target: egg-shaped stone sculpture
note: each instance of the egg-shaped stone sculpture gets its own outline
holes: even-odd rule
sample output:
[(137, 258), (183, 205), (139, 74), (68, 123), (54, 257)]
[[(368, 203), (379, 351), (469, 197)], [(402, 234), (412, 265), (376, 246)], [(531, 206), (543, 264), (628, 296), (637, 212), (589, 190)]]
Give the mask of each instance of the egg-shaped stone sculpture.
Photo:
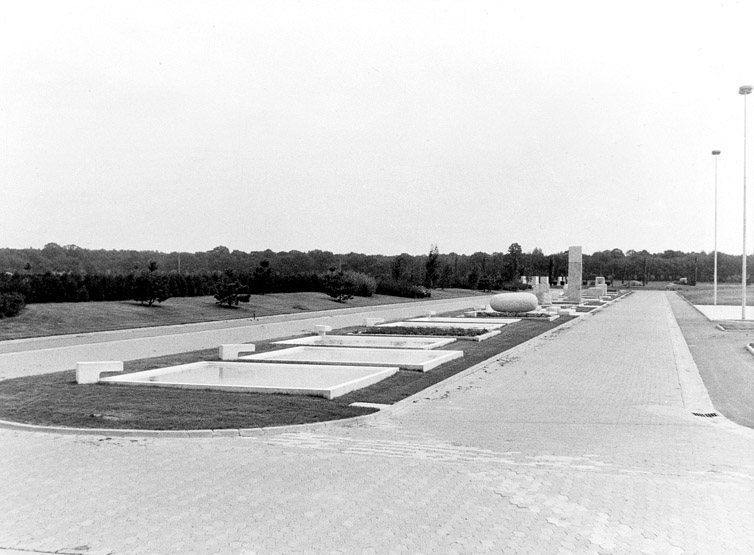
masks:
[(533, 293), (519, 292), (503, 293), (494, 295), (490, 300), (490, 307), (497, 312), (528, 312), (536, 309), (538, 305), (537, 297)]

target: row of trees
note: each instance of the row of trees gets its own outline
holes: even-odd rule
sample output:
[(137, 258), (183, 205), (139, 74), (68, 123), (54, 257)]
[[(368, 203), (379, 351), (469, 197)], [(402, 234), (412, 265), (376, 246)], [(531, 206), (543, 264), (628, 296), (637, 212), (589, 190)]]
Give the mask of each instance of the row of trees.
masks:
[[(299, 273), (284, 275), (274, 272), (267, 261), (263, 261), (253, 272), (236, 272), (231, 269), (220, 272), (187, 275), (160, 271), (156, 262), (151, 262), (145, 270), (122, 275), (63, 273), (48, 272), (44, 274), (0, 273), (0, 294), (19, 295), (27, 303), (110, 301), (135, 300), (149, 306), (172, 297), (215, 296), (218, 304), (230, 306), (249, 301), (250, 295), (262, 295), (273, 292), (291, 292), (310, 291), (327, 293), (341, 302), (355, 296), (369, 297), (375, 293), (416, 298), (430, 296), (431, 292), (423, 287), (388, 277), (379, 279), (364, 273), (330, 267), (326, 272)], [(7, 301), (15, 304), (17, 297), (12, 296)]]
[[(545, 255), (539, 248), (525, 253), (519, 244), (513, 242), (505, 252), (477, 253), (469, 255), (441, 254), (437, 245), (432, 245), (427, 255), (414, 256), (405, 253), (395, 256), (350, 254), (338, 255), (325, 251), (275, 253), (271, 251), (245, 253), (218, 247), (205, 253), (180, 253), (180, 266), (175, 254), (128, 251), (91, 251), (73, 246), (46, 245), (43, 249), (0, 249), (0, 292), (22, 294), (26, 302), (73, 302), (135, 299), (150, 305), (173, 296), (216, 295), (230, 274), (243, 288), (239, 294), (262, 294), (274, 292), (316, 291), (329, 292), (341, 288), (344, 292), (336, 297), (344, 300), (350, 295), (369, 295), (374, 292), (418, 298), (429, 294), (432, 289), (450, 287), (489, 290), (522, 288), (521, 276), (549, 276), (551, 283), (556, 283), (559, 277), (567, 275), (568, 252)], [(689, 282), (713, 280), (713, 256), (709, 253), (685, 253), (678, 251), (651, 254), (646, 251), (623, 251), (615, 249), (583, 256), (583, 277), (588, 280), (600, 275), (612, 281), (675, 281), (686, 277)], [(718, 280), (738, 283), (741, 274), (740, 257), (719, 253), (718, 258)]]
[[(41, 249), (0, 249), (0, 272), (33, 274), (66, 273), (85, 275), (126, 275), (146, 270), (151, 262), (156, 263), (161, 270), (186, 275), (210, 274), (230, 269), (237, 273), (253, 271), (265, 260), (278, 275), (321, 273), (332, 267), (364, 273), (376, 277), (387, 276), (429, 286), (475, 287), (483, 276), (495, 282), (515, 281), (519, 275), (549, 275), (553, 277), (567, 274), (567, 252), (544, 254), (539, 247), (524, 253), (519, 243), (512, 243), (506, 251), (492, 253), (478, 252), (471, 254), (441, 253), (435, 244), (427, 255), (402, 254), (391, 256), (354, 253), (340, 254), (320, 250), (279, 252), (269, 250), (245, 252), (220, 246), (205, 252), (180, 252), (164, 253), (153, 251), (93, 250), (70, 245), (62, 246), (50, 242)], [(696, 276), (699, 281), (712, 281), (713, 254), (704, 252), (686, 252), (668, 250), (661, 253), (614, 249), (592, 253), (583, 257), (585, 276), (604, 275), (620, 280), (641, 279), (646, 272), (648, 280), (672, 280)], [(718, 257), (719, 281), (740, 281), (741, 257), (720, 253)]]

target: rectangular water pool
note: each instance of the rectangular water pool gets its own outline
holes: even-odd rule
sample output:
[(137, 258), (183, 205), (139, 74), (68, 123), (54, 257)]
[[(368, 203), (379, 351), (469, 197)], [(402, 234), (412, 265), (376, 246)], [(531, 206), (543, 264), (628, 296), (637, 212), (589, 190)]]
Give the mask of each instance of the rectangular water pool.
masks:
[(407, 349), (433, 349), (444, 346), (457, 340), (454, 338), (446, 338), (411, 336), (399, 336), (395, 335), (387, 336), (334, 335), (328, 335), (322, 336), (311, 336), (274, 342), (274, 344), (344, 347), (361, 347)]
[(244, 360), (294, 362), (306, 362), (320, 364), (335, 364), (385, 366), (397, 366), (403, 369), (418, 370), (425, 372), (446, 362), (463, 356), (463, 351), (402, 349), (387, 349), (332, 347), (300, 346), (239, 357)]
[(319, 396), (331, 399), (376, 383), (394, 374), (400, 369), (396, 366), (390, 367), (296, 364), (225, 362), (199, 362), (99, 379), (100, 383), (166, 387), (204, 389), (266, 393), (278, 393)]

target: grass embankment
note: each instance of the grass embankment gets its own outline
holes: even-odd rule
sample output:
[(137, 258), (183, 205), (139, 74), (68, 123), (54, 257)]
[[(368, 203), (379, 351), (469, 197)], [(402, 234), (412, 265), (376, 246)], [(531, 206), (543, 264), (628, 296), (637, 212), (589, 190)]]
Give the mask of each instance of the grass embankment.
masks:
[(231, 308), (219, 307), (212, 296), (171, 298), (161, 304), (148, 307), (132, 301), (30, 304), (17, 316), (0, 320), (0, 340), (16, 339), (114, 330), (238, 319), (354, 307), (365, 307), (410, 302), (416, 302), (482, 295), (476, 291), (454, 289), (434, 290), (431, 299), (411, 299), (382, 295), (374, 295), (368, 298), (357, 296), (345, 303), (340, 303), (323, 293), (306, 292), (300, 293), (286, 293), (252, 296), (250, 303)]
[[(118, 386), (98, 384), (84, 386), (76, 384), (74, 371), (12, 379), (0, 382), (0, 419), (33, 424), (91, 428), (145, 429), (168, 430), (253, 428), (307, 423), (341, 419), (371, 413), (374, 409), (350, 407), (353, 402), (392, 404), (560, 325), (573, 318), (562, 316), (554, 321), (526, 320), (504, 327), (499, 335), (482, 342), (458, 341), (445, 348), (464, 351), (464, 357), (445, 364), (426, 373), (402, 371), (377, 384), (332, 400), (305, 396), (227, 392), (200, 390)], [(217, 360), (217, 349), (211, 349), (124, 363), (126, 372), (131, 372), (202, 360)], [(257, 352), (281, 347), (270, 343), (257, 343)]]

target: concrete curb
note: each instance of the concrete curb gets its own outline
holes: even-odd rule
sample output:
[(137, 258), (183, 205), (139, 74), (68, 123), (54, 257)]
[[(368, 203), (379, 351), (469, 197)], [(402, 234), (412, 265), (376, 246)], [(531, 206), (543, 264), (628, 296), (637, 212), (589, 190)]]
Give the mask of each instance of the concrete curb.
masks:
[(684, 407), (692, 412), (703, 413), (716, 412), (699, 373), (698, 369), (666, 296), (664, 298), (666, 306), (667, 319), (673, 350)]
[[(684, 407), (692, 413), (703, 414), (717, 413), (717, 416), (710, 418), (703, 418), (707, 423), (725, 431), (750, 438), (754, 436), (754, 430), (734, 422), (716, 410), (708, 393), (681, 329), (677, 322), (675, 315), (666, 295), (665, 299), (668, 311), (668, 324), (670, 329), (673, 348)], [(712, 322), (690, 302), (677, 292), (669, 291), (665, 293), (674, 293), (692, 307), (709, 321)], [(754, 354), (753, 350), (747, 345), (748, 349)]]
[[(675, 293), (677, 297), (681, 299), (701, 315), (708, 321), (714, 323), (715, 321), (711, 319), (695, 305), (685, 297), (677, 292), (679, 291), (666, 291), (666, 293)], [(722, 331), (726, 331), (724, 329), (720, 328)], [(719, 328), (719, 323), (718, 326)]]
[(570, 328), (584, 318), (593, 316), (611, 303), (606, 304), (543, 333), (456, 374), (430, 387), (393, 404), (388, 407), (369, 414), (344, 419), (310, 423), (262, 428), (230, 429), (162, 430), (115, 429), (97, 428), (77, 428), (34, 425), (0, 420), (0, 428), (15, 431), (59, 434), (64, 435), (90, 435), (116, 437), (162, 438), (166, 439), (248, 437), (255, 437), (285, 433), (320, 430), (333, 427), (349, 427), (362, 425), (373, 419), (396, 411), (420, 401), (434, 398), (452, 384), (492, 365), (518, 355), (542, 342), (557, 332)]

